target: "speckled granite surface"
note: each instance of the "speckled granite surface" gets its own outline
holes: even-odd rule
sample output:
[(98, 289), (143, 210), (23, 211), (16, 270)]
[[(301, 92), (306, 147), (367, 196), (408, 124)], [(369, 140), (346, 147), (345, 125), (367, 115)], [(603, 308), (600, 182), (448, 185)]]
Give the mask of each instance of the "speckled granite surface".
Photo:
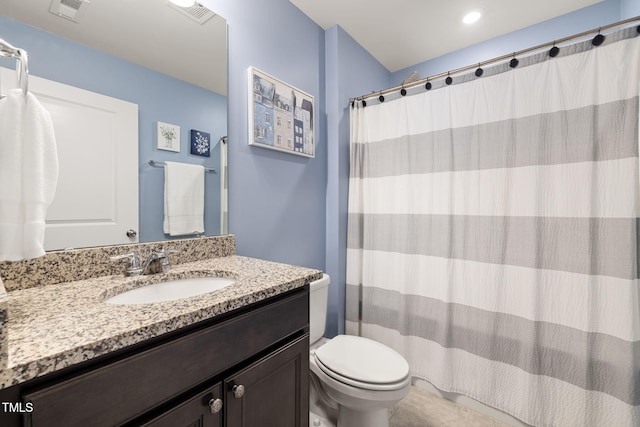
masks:
[[(0, 389), (20, 383), (160, 335), (302, 286), (321, 277), (322, 273), (317, 270), (232, 255), (208, 259), (202, 259), (173, 266), (170, 272), (126, 278), (121, 267), (118, 274), (42, 286), (42, 279), (37, 286), (15, 289), (5, 294), (4, 301), (8, 310), (0, 334), (4, 339), (6, 352), (0, 354)], [(181, 300), (139, 305), (114, 305), (103, 302), (106, 298), (135, 287), (172, 279), (208, 276), (234, 277), (234, 284), (214, 292)], [(2, 313), (3, 296), (0, 292), (0, 317)]]
[(117, 274), (123, 272), (127, 264), (127, 260), (111, 261), (109, 257), (133, 252), (137, 253), (142, 261), (154, 251), (165, 249), (179, 251), (171, 254), (170, 258), (172, 265), (235, 254), (235, 235), (216, 236), (133, 244), (48, 252), (45, 256), (30, 260), (18, 262), (0, 262), (0, 275), (7, 291), (34, 287)]

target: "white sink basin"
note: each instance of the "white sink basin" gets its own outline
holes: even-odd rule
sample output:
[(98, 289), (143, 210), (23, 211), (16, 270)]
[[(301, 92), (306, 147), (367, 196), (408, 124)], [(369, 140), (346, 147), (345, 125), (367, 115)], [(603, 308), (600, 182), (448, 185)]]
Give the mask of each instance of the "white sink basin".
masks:
[(218, 290), (235, 283), (235, 279), (220, 277), (206, 277), (204, 278), (196, 278), (180, 279), (153, 284), (144, 286), (118, 294), (105, 300), (106, 303), (119, 305), (138, 304), (144, 304), (176, 300), (204, 294)]

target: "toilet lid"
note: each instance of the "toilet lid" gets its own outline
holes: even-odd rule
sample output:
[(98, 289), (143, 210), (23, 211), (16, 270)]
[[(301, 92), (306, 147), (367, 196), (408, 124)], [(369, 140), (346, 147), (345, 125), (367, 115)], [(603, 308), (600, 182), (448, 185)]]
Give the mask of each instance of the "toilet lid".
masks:
[(327, 368), (341, 376), (360, 382), (374, 384), (386, 384), (397, 383), (407, 378), (409, 374), (409, 366), (405, 359), (399, 354), (385, 345), (366, 338), (347, 335), (339, 335), (320, 347), (315, 352), (315, 357)]

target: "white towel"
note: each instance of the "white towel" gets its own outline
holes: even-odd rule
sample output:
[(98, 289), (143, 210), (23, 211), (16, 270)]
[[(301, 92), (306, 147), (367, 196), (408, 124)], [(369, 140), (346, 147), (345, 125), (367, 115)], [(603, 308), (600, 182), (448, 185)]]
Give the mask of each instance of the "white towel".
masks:
[(45, 254), (43, 246), (44, 240), (46, 212), (54, 197), (58, 176), (58, 159), (53, 125), (50, 114), (30, 92), (25, 97), (21, 89), (12, 89), (6, 97), (0, 100), (0, 261), (15, 261), (38, 257)]
[(164, 195), (165, 199), (164, 208), (165, 212), (163, 226), (164, 233), (174, 236), (204, 233), (204, 167), (199, 165), (193, 165), (171, 162), (165, 162), (165, 190)]

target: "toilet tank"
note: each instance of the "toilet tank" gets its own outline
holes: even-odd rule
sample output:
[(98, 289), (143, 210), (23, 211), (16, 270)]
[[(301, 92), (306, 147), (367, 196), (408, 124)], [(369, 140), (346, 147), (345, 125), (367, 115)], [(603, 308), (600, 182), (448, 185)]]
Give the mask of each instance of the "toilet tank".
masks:
[(328, 288), (330, 281), (330, 277), (324, 273), (322, 278), (310, 283), (310, 344), (314, 343), (323, 337), (325, 331), (327, 307), (328, 303)]

